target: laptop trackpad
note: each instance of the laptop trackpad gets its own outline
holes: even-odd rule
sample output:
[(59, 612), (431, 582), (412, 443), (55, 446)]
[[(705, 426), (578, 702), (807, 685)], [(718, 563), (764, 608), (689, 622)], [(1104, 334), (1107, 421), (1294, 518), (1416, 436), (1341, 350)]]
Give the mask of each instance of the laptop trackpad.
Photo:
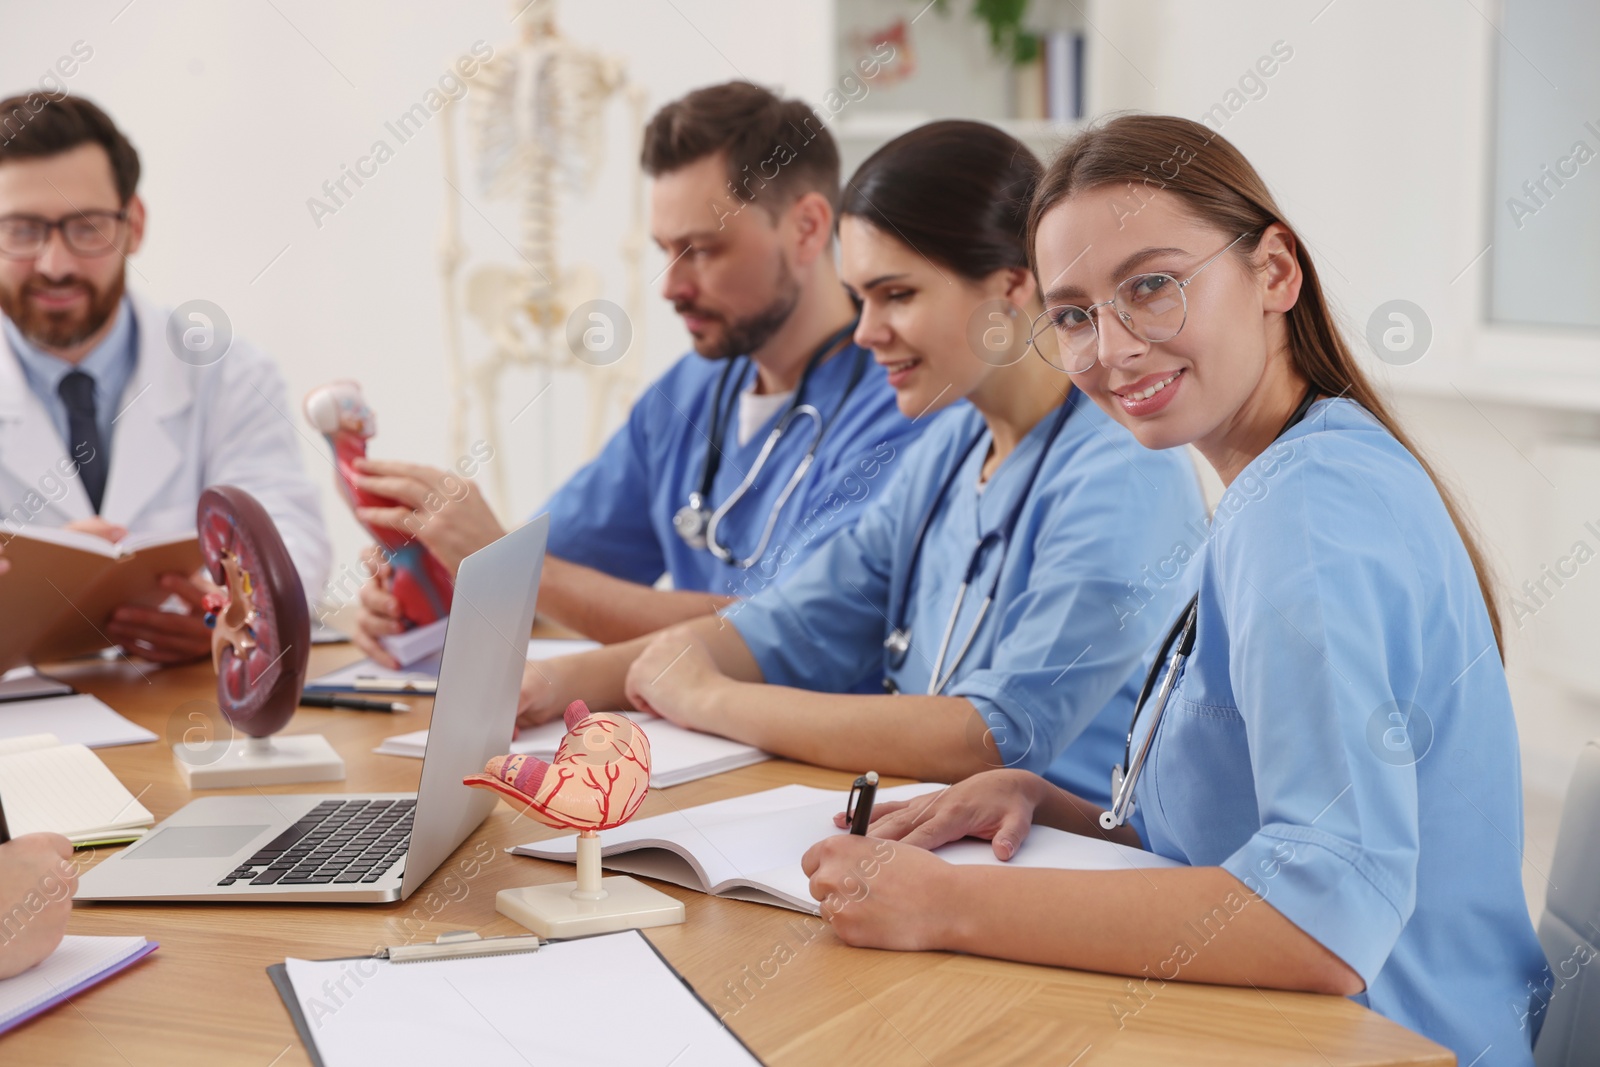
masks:
[(165, 828), (125, 854), (125, 859), (186, 859), (228, 857), (232, 855), (267, 828), (267, 824), (249, 826), (229, 825), (203, 826), (178, 826)]

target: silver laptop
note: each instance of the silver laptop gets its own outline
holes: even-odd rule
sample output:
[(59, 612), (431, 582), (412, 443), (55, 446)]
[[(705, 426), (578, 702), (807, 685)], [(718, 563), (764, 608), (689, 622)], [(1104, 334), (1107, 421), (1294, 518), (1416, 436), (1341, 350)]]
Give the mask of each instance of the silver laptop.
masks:
[(483, 821), (497, 803), (495, 794), (462, 785), (462, 778), (481, 771), (489, 757), (505, 752), (515, 727), (516, 706), (547, 539), (548, 516), (541, 516), (465, 559), (459, 567), (419, 790), (416, 794), (227, 795), (197, 799), (154, 827), (144, 838), (83, 874), (76, 900), (385, 902), (408, 898)]

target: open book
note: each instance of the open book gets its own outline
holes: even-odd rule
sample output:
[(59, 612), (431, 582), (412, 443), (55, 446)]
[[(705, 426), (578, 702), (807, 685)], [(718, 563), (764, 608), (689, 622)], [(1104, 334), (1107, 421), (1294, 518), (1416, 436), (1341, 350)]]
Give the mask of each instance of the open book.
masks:
[(117, 544), (79, 531), (31, 526), (0, 533), (11, 569), (0, 577), (0, 603), (5, 604), (8, 618), (29, 620), (30, 625), (0, 627), (0, 672), (25, 662), (47, 662), (96, 652), (112, 643), (103, 635), (105, 621), (116, 607), (129, 603), (157, 607), (170, 595), (157, 584), (160, 574), (170, 571), (190, 575), (202, 565), (195, 532), (158, 535), (130, 535)]
[[(769, 755), (758, 748), (714, 735), (689, 730), (647, 713), (627, 712), (628, 717), (640, 724), (650, 743), (652, 759), (650, 785), (654, 788), (665, 788), (746, 766), (769, 759)], [(558, 719), (544, 724), (519, 731), (508, 747), (508, 752), (535, 756), (547, 761), (552, 759), (566, 731), (564, 723)], [(374, 752), (422, 759), (429, 731), (420, 731), (388, 737)]]
[(48, 831), (62, 834), (76, 845), (127, 842), (141, 837), (154, 821), (152, 814), (128, 791), (97, 756), (83, 744), (63, 744), (52, 734), (37, 735), (0, 740), (0, 797), (12, 836)]
[[(819, 904), (811, 897), (800, 860), (809, 846), (828, 836), (847, 832), (834, 827), (833, 815), (845, 808), (847, 793), (789, 784), (780, 788), (638, 820), (601, 834), (602, 864), (606, 869), (652, 878), (710, 894), (820, 914)], [(994, 856), (991, 842), (971, 839), (953, 842), (938, 849), (940, 858), (959, 864), (1086, 870), (1112, 870), (1180, 866), (1170, 859), (1132, 848), (1047, 827), (1034, 826), (1019, 852), (1004, 864)], [(511, 848), (513, 854), (566, 862), (576, 861), (575, 834)], [(918, 783), (878, 790), (879, 801), (905, 800), (944, 787), (936, 784)]]

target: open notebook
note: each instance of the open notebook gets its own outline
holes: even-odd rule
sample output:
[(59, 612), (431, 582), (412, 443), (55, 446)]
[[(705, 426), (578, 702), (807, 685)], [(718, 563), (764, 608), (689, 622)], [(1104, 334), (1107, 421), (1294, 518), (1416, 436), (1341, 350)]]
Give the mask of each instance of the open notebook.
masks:
[(51, 733), (0, 740), (0, 795), (12, 836), (45, 831), (62, 834), (76, 845), (118, 843), (138, 839), (154, 821), (152, 814), (128, 791), (97, 756), (83, 744), (63, 744)]
[[(840, 833), (831, 820), (846, 804), (847, 793), (792, 785), (638, 820), (601, 834), (603, 867), (660, 880), (710, 894), (819, 914), (819, 903), (811, 897), (800, 859), (817, 840)], [(1107, 870), (1178, 866), (1173, 860), (1140, 850), (1036, 825), (1017, 854), (1004, 865), (1060, 869)], [(989, 841), (966, 839), (940, 847), (938, 855), (951, 863), (1000, 866)], [(575, 835), (512, 847), (513, 854), (567, 862), (575, 861)], [(903, 800), (944, 787), (935, 784), (919, 783), (879, 790), (879, 801)]]
[(532, 953), (405, 963), (369, 958), (317, 961), (293, 959), (268, 969), (314, 1062), (322, 1067), (404, 1067), (443, 1064), (582, 1064), (588, 1067), (747, 1067), (760, 1064), (637, 930), (542, 945)]
[(0, 1035), (86, 989), (119, 972), (159, 947), (142, 937), (108, 937), (67, 935), (52, 954), (29, 970), (0, 982)]
[[(752, 764), (770, 758), (766, 752), (752, 746), (717, 736), (685, 729), (651, 714), (628, 712), (629, 717), (640, 724), (650, 742), (652, 759), (651, 787), (665, 788)], [(537, 756), (548, 761), (552, 758), (567, 729), (560, 719), (519, 731), (507, 749), (513, 753)], [(427, 741), (427, 729), (388, 737), (374, 752), (422, 759)]]

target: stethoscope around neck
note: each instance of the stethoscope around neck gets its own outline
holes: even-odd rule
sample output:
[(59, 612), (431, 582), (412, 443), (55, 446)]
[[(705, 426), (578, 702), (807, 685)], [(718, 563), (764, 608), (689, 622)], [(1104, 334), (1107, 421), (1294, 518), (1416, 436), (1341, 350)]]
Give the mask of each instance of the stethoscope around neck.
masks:
[[(708, 550), (716, 559), (739, 569), (747, 569), (759, 562), (767, 548), (783, 508), (806, 475), (829, 428), (864, 375), (867, 358), (866, 350), (858, 351), (854, 367), (835, 410), (827, 418), (804, 398), (813, 373), (823, 360), (856, 330), (854, 321), (829, 336), (809, 357), (792, 399), (763, 443), (751, 468), (727, 499), (714, 509), (709, 505), (711, 490), (723, 457), (721, 445), (728, 430), (749, 365), (748, 356), (738, 383), (729, 391), (737, 360), (730, 360), (723, 368), (712, 400), (712, 418), (707, 452), (697, 489), (691, 492), (687, 503), (674, 514), (673, 525), (680, 538), (691, 548)], [(810, 418), (815, 426), (807, 449), (771, 509), (755, 549), (749, 556), (740, 559), (718, 539), (718, 530), (724, 520), (753, 487), (775, 447), (800, 418)]]
[[(1070, 414), (1076, 398), (1070, 395), (1060, 406), (1027, 479), (1004, 522), (980, 536), (971, 553), (946, 624), (930, 674), (927, 695), (938, 695), (949, 683), (967, 655), (992, 604), (1017, 523), (1051, 449)], [(974, 451), (988, 433), (985, 429), (974, 436), (944, 479), (919, 522), (897, 600), (896, 619), (883, 644), (889, 669), (902, 667), (911, 646), (912, 634), (907, 621), (911, 586), (931, 522)], [(989, 548), (999, 545), (1000, 558), (967, 635), (947, 668), (944, 663), (970, 586), (977, 575)], [(887, 693), (898, 693), (898, 686), (886, 676), (883, 683)]]
[[(1167, 634), (1147, 673), (1134, 707), (1125, 744), (1124, 760), (1112, 768), (1111, 777), (1112, 808), (1099, 816), (1100, 825), (1107, 830), (1122, 826), (1133, 811), (1135, 786), (1148, 758), (1171, 696), (1187, 659), (1192, 653), (1195, 644), (1199, 593), (1192, 596)], [(1135, 755), (1132, 748), (1134, 735), (1141, 712), (1150, 698), (1159, 676), (1160, 682), (1152, 709), (1151, 726)], [(1302, 421), (1319, 394), (1316, 385), (1309, 385), (1299, 404), (1277, 436), (1281, 436)]]

